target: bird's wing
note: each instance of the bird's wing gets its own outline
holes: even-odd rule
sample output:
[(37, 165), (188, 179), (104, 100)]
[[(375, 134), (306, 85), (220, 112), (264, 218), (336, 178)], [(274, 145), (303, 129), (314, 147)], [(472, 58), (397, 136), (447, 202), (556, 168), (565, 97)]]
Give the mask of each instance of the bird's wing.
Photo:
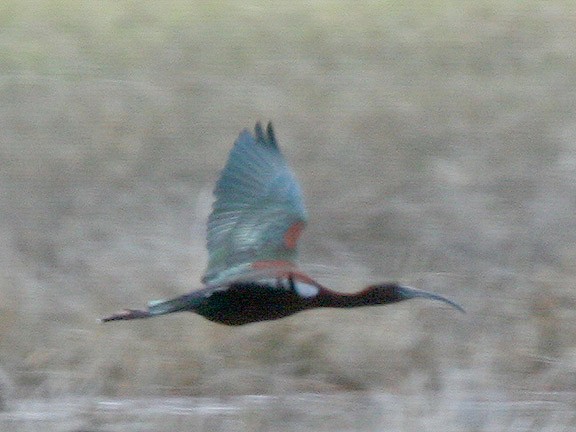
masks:
[(265, 132), (257, 122), (253, 136), (247, 129), (242, 132), (236, 141), (214, 190), (215, 199), (212, 212), (208, 220), (207, 244), (209, 255), (208, 267), (202, 281), (207, 284), (218, 284), (234, 278), (255, 267), (257, 263), (271, 263), (276, 261), (291, 264), (295, 259), (298, 238), (305, 224), (307, 217), (299, 184), (278, 148), (271, 122)]

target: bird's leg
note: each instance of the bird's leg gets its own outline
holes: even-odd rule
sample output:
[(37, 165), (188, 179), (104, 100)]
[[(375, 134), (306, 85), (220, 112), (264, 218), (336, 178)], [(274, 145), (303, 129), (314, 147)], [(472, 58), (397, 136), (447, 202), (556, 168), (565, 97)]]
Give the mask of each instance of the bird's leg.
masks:
[(101, 319), (100, 322), (105, 322), (121, 320), (127, 320), (147, 318), (154, 316), (150, 312), (146, 310), (124, 309), (123, 311), (119, 312), (107, 317)]
[(200, 290), (192, 293), (183, 295), (169, 300), (158, 300), (149, 302), (147, 310), (125, 309), (122, 311), (100, 320), (103, 322), (148, 318), (156, 316), (163, 315), (175, 312), (186, 311), (193, 311), (210, 295), (204, 290)]

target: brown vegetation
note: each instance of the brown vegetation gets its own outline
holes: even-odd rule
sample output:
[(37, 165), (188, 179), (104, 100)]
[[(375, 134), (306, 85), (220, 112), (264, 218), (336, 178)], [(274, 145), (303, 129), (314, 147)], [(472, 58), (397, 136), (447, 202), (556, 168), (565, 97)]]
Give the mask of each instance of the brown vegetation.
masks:
[[(222, 397), (332, 394), (333, 412), (370, 405), (374, 410), (343, 421), (325, 414), (345, 430), (370, 430), (384, 424), (396, 430), (499, 430), (523, 418), (528, 430), (544, 430), (545, 425), (574, 426), (576, 375), (576, 268), (576, 29), (570, 2), (500, 2), (486, 0), (471, 2), (365, 2), (220, 2), (213, 6), (158, 2), (34, 2), (35, 14), (8, 0), (2, 8), (0, 98), (0, 361), (13, 400), (82, 398), (187, 396)], [(466, 317), (433, 303), (418, 302), (356, 311), (312, 311), (279, 321), (230, 329), (187, 314), (148, 321), (101, 326), (96, 319), (124, 306), (135, 306), (197, 288), (205, 265), (204, 226), (211, 202), (210, 190), (240, 129), (272, 119), (281, 147), (302, 181), (311, 221), (301, 241), (302, 266), (322, 283), (340, 290), (354, 290), (369, 282), (396, 279), (449, 296), (469, 310)], [(287, 402), (233, 400), (244, 408), (236, 423), (197, 423), (207, 430), (287, 430), (293, 417), (297, 427), (321, 430), (323, 406), (309, 402), (311, 420)]]

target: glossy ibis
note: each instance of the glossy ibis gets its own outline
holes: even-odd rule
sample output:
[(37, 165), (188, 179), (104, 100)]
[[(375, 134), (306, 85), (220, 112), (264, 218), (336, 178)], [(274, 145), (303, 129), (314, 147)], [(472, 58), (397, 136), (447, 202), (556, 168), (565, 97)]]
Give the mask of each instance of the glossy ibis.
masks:
[(242, 131), (236, 141), (214, 190), (215, 200), (208, 222), (207, 246), (209, 253), (208, 267), (202, 281), (206, 287), (172, 299), (149, 302), (146, 310), (128, 309), (103, 319), (103, 322), (146, 318), (182, 311), (194, 312), (214, 322), (229, 325), (237, 325), (282, 318), (304, 310), (323, 307), (344, 308), (387, 304), (415, 298), (421, 298), (440, 301), (464, 312), (458, 304), (439, 295), (394, 283), (373, 284), (356, 293), (346, 294), (330, 290), (299, 271), (295, 265), (298, 240), (306, 224), (307, 216), (299, 184), (279, 149), (271, 123), (264, 130), (258, 122), (253, 135), (247, 130)]

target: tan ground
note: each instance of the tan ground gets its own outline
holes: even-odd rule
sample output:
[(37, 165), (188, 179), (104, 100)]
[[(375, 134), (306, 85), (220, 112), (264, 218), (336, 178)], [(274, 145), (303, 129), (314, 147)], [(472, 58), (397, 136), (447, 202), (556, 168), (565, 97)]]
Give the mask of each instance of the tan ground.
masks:
[[(34, 421), (20, 415), (46, 403), (70, 407), (75, 423), (54, 424), (54, 430), (141, 430), (174, 430), (180, 419), (153, 419), (129, 404), (134, 397), (142, 401), (195, 396), (184, 401), (244, 407), (229, 421), (214, 412), (193, 424), (201, 430), (405, 430), (572, 430), (576, 424), (576, 170), (576, 13), (571, 1), (336, 1), (224, 1), (220, 2), (28, 1), (6, 0), (0, 6), (0, 362), (7, 411), (0, 419), (6, 425), (36, 430)], [(96, 319), (116, 310), (196, 289), (205, 264), (204, 225), (210, 209), (212, 186), (240, 129), (272, 119), (283, 151), (301, 180), (311, 219), (301, 243), (301, 266), (325, 285), (348, 292), (373, 281), (398, 280), (447, 295), (468, 309), (466, 317), (434, 303), (418, 302), (365, 310), (308, 312), (275, 322), (230, 329), (187, 314), (140, 322), (99, 325)], [(122, 424), (108, 418), (102, 400), (115, 401), (127, 411)], [(243, 395), (270, 395), (260, 403)], [(323, 406), (309, 401), (321, 394)]]

